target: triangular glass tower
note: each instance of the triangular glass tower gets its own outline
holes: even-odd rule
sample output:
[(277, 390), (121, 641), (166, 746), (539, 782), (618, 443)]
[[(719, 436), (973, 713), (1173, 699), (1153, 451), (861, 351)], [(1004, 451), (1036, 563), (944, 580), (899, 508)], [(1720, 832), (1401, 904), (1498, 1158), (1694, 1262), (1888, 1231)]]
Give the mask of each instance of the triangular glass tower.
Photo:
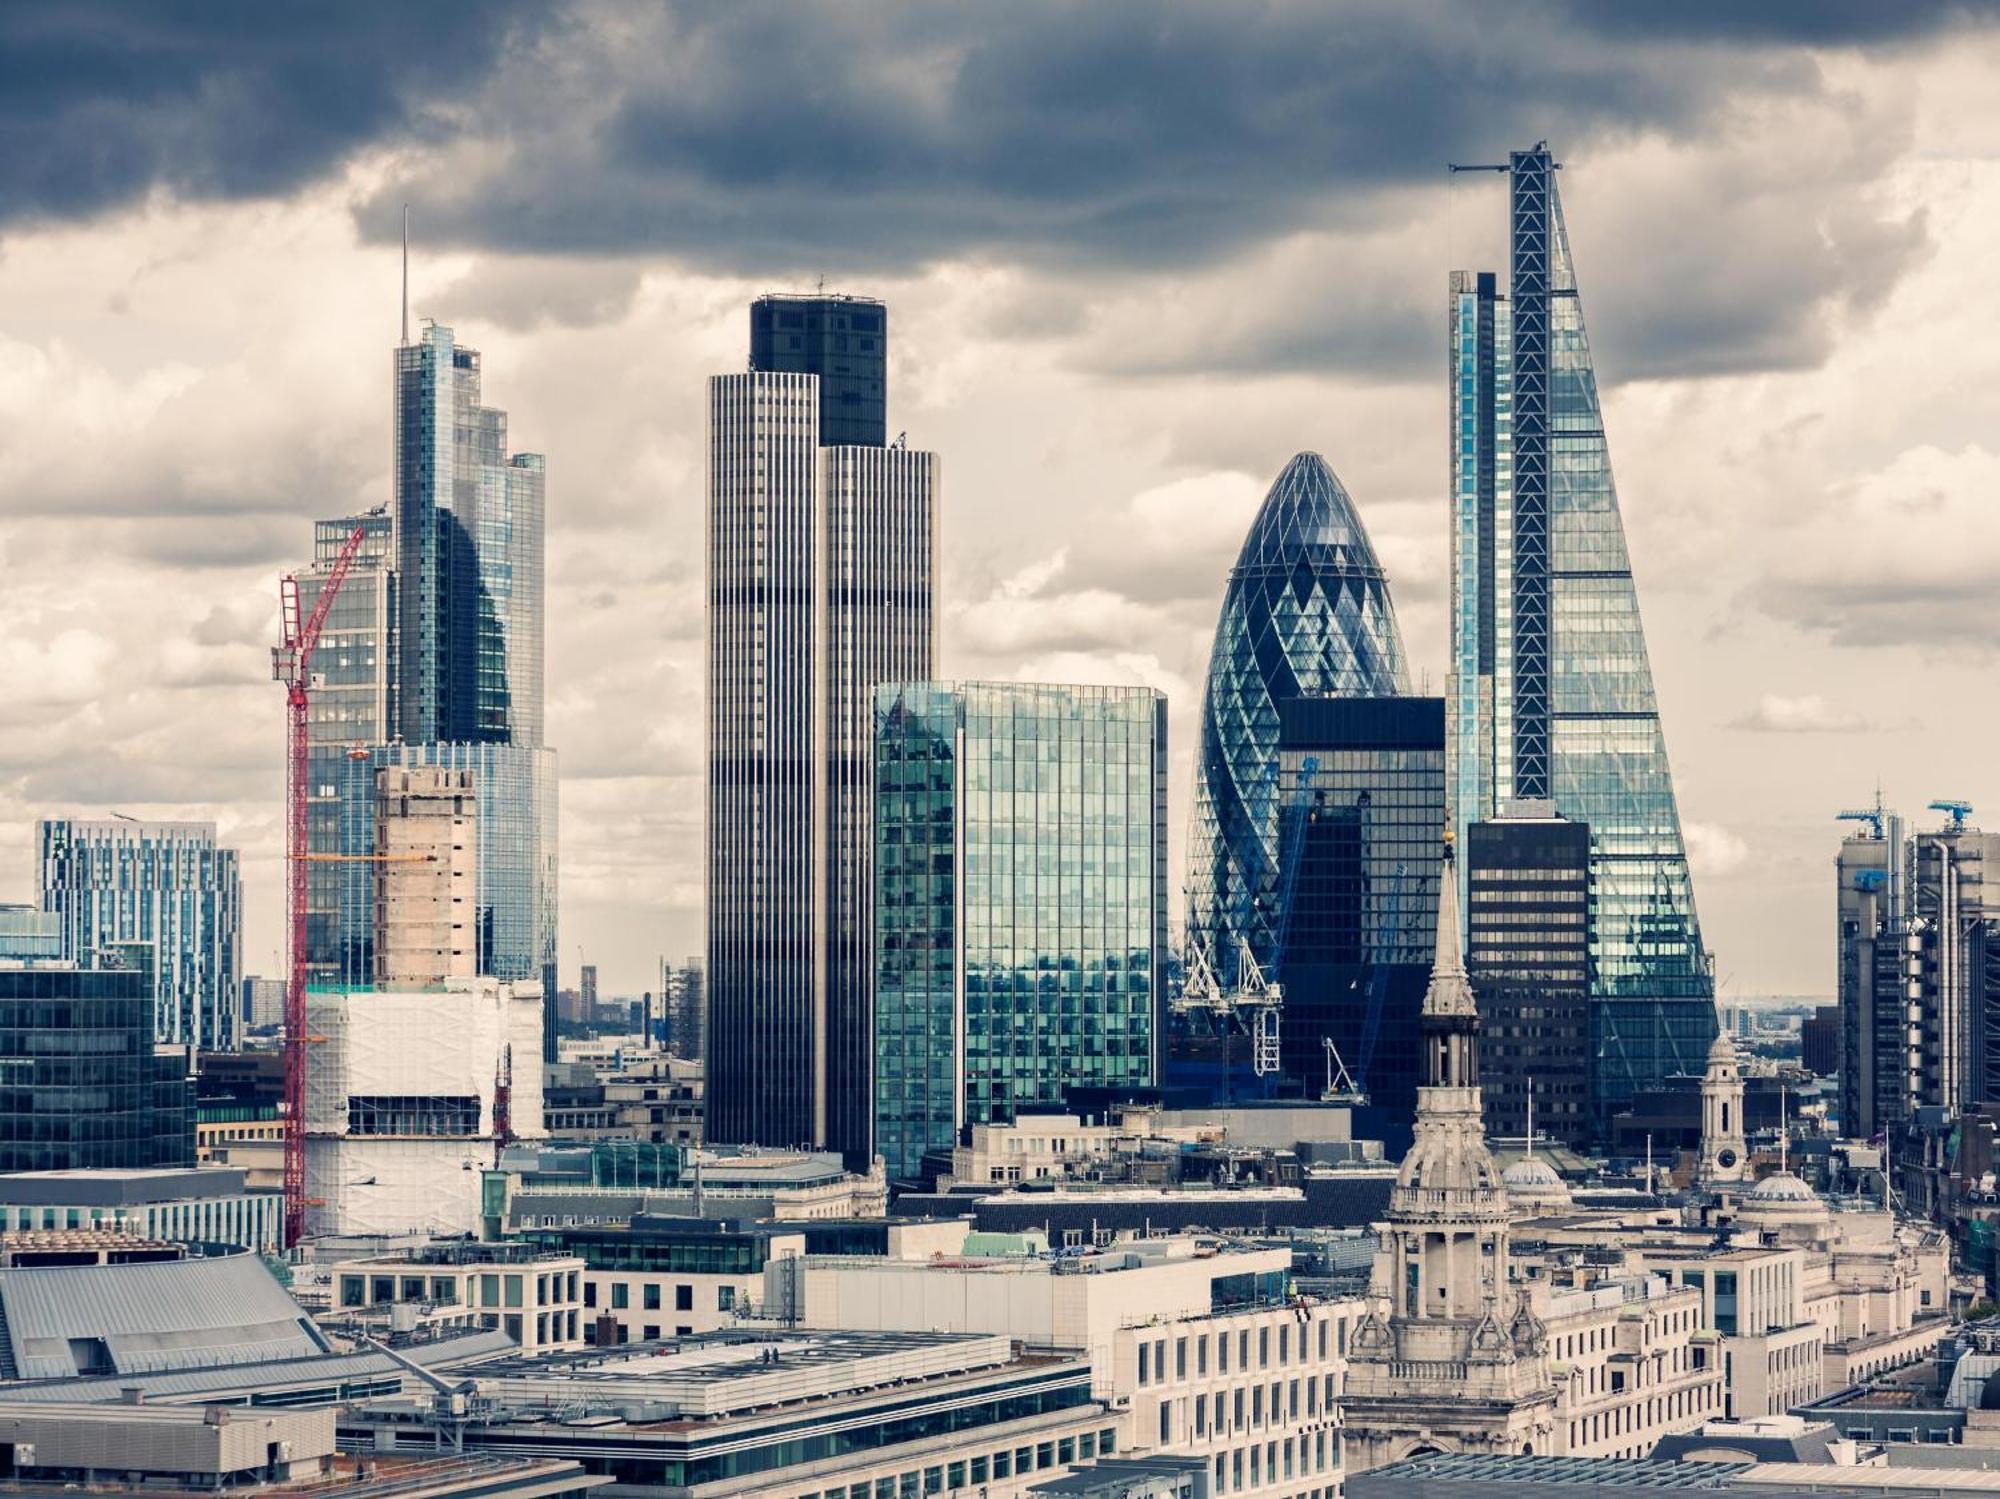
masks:
[(1493, 273), (1454, 272), (1450, 298), (1453, 518), (1453, 659), (1448, 703), (1452, 816), (1463, 848), (1465, 827), (1516, 801), (1552, 802), (1561, 816), (1590, 825), (1593, 922), (1590, 971), (1593, 1110), (1601, 1127), (1639, 1089), (1679, 1072), (1700, 1073), (1714, 1029), (1712, 972), (1701, 935), (1551, 154), (1545, 142), (1508, 160), (1512, 284), (1503, 292)]
[(1247, 939), (1259, 965), (1269, 965), (1280, 847), (1279, 703), (1301, 696), (1388, 696), (1408, 693), (1403, 651), (1383, 572), (1349, 495), (1320, 454), (1300, 453), (1289, 462), (1268, 491), (1231, 571), (1210, 659), (1203, 703), (1189, 854), (1188, 937), (1233, 974), (1239, 938)]

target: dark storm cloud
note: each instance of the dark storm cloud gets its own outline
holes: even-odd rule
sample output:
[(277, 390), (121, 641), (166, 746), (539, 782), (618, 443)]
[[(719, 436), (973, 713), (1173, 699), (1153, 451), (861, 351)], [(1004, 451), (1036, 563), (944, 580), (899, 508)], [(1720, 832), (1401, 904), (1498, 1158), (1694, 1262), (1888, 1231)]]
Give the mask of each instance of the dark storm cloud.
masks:
[[(393, 237), (401, 203), (414, 201), (422, 242), (485, 249), (544, 263), (563, 256), (660, 256), (735, 274), (900, 274), (945, 258), (1004, 260), (1037, 268), (1045, 285), (1191, 273), (1226, 263), (1290, 233), (1370, 233), (1411, 189), (1438, 190), (1447, 160), (1490, 160), (1545, 136), (1574, 158), (1654, 138), (1725, 154), (1736, 144), (1745, 102), (1823, 100), (1832, 92), (1810, 47), (1891, 48), (1994, 15), (1991, 5), (1824, 0), (1656, 5), (1555, 0), (1500, 6), (1416, 0), (1243, 4), (1162, 0), (1015, 0), (1005, 5), (737, 0), (725, 5), (518, 5), (29, 3), (0, 9), (0, 218), (89, 215), (161, 185), (187, 197), (283, 194), (375, 146), (420, 147), (359, 216), (372, 237)], [(1853, 223), (1837, 238), (1786, 203), (1762, 244), (1729, 215), (1670, 206), (1685, 252), (1654, 287), (1698, 283), (1692, 296), (1634, 309), (1624, 373), (1682, 373), (1809, 364), (1824, 350), (1824, 310), (1876, 303), (1922, 245), (1921, 223)], [(1400, 256), (1355, 289), (1253, 311), (1224, 336), (1103, 351), (1104, 366), (1128, 373), (1326, 368), (1395, 375), (1429, 369), (1434, 286)], [(1805, 167), (1798, 198), (1855, 197), (1894, 154)], [(527, 308), (518, 322), (592, 320), (623, 305), (622, 290), (582, 286)], [(1767, 296), (1760, 268), (1783, 264), (1782, 284)]]
[(442, 107), (491, 68), (523, 5), (504, 0), (452, 6), (340, 0), (296, 0), (277, 6), (255, 0), (12, 0), (0, 10), (0, 221), (81, 217), (122, 206), (157, 186), (194, 198), (283, 195), (335, 168), (363, 146), (379, 140), (436, 136), (450, 129)]

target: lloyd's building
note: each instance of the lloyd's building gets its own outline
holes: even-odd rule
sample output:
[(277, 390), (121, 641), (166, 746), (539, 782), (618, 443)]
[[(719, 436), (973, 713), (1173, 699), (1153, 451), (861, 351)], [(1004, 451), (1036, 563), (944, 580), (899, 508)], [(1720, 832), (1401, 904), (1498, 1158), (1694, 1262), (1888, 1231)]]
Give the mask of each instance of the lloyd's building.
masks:
[(1600, 1132), (1638, 1091), (1678, 1073), (1700, 1074), (1715, 1030), (1712, 967), (1702, 940), (1667, 755), (1602, 420), (1592, 361), (1551, 153), (1544, 142), (1494, 167), (1507, 181), (1511, 267), (1506, 286), (1494, 272), (1453, 272), (1450, 294), (1453, 651), (1447, 704), (1451, 819), (1462, 849), (1470, 826), (1527, 809), (1588, 826), (1591, 924), (1587, 981), (1590, 1109)]

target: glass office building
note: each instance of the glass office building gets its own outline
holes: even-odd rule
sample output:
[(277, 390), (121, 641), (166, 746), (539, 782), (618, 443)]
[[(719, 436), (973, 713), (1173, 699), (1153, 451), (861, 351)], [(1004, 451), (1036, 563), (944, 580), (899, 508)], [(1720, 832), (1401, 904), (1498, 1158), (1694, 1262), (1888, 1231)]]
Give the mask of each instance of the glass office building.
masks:
[(0, 962), (0, 1172), (56, 1170), (177, 1168), (194, 1166), (193, 1088), (187, 1051), (179, 1048), (156, 1050), (152, 979), (144, 968), (53, 966)]
[(820, 443), (829, 446), (885, 447), (886, 439), (887, 308), (875, 298), (819, 294), (774, 294), (758, 298), (750, 308), (750, 365), (751, 371), (814, 375), (818, 381), (818, 423)]
[(144, 822), (111, 817), (103, 820), (45, 819), (37, 823), (39, 904), (60, 921), (64, 959), (88, 968), (114, 949), (141, 948), (155, 986), (154, 1020), (159, 1041), (211, 1051), (235, 1050), (239, 1042), (241, 892), (237, 852), (218, 844), (213, 822)]
[(1591, 828), (1592, 994), (1600, 1112), (1675, 1071), (1701, 1072), (1713, 1028), (1711, 967), (1701, 936), (1552, 156), (1544, 143), (1508, 158), (1511, 282), (1504, 290), (1493, 273), (1454, 272), (1450, 290), (1451, 472), (1453, 503), (1451, 723), (1453, 820), (1460, 833), (1519, 799), (1553, 802), (1558, 813)]
[(1418, 1022), (1434, 956), (1440, 863), (1445, 823), (1444, 707), (1437, 697), (1289, 698), (1280, 705), (1280, 868), (1292, 870), (1290, 908), (1282, 913), (1274, 934), (1274, 971), (1283, 988), (1283, 1091), (1316, 1098), (1326, 1085), (1329, 1042), (1374, 1110), (1364, 1131), (1397, 1145), (1407, 1140), (1422, 1067)]
[(875, 1146), (893, 1177), (915, 1178), (927, 1151), (949, 1150), (966, 1124), (1008, 1121), (1022, 1107), (1059, 1104), (1069, 1086), (1150, 1087), (1159, 1077), (1167, 905), (1165, 822), (1167, 775), (1165, 697), (1151, 689), (994, 683), (880, 685), (874, 696)]

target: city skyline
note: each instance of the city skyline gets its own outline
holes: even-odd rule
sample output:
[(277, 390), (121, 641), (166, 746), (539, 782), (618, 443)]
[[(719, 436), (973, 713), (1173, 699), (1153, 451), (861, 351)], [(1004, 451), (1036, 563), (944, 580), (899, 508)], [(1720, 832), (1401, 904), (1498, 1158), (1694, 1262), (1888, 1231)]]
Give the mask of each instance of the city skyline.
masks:
[[(351, 164), (290, 165), (251, 198), (180, 197), (42, 201), (40, 218), (5, 224), (6, 339), (36, 375), (0, 392), (10, 458), (37, 481), (6, 502), (8, 751), (0, 775), (0, 898), (28, 899), (32, 819), (116, 808), (151, 818), (212, 818), (245, 861), (244, 972), (276, 972), (279, 701), (262, 674), (276, 572), (300, 559), (303, 521), (388, 499), (379, 349), (395, 339), (396, 266), (383, 204), (413, 198), (412, 302), (497, 360), (520, 446), (557, 456), (557, 518), (550, 531), (549, 742), (565, 746), (563, 982), (594, 960), (610, 993), (648, 988), (656, 955), (700, 948), (700, 376), (737, 365), (744, 306), (763, 289), (828, 284), (895, 304), (897, 417), (949, 460), (937, 675), (1140, 683), (1167, 691), (1172, 715), (1174, 883), (1181, 879), (1200, 679), (1227, 568), (1268, 478), (1298, 448), (1322, 450), (1356, 495), (1393, 587), (1416, 690), (1443, 691), (1446, 559), (1436, 292), (1446, 265), (1496, 265), (1505, 210), (1493, 185), (1445, 182), (1446, 159), (1484, 160), (1546, 133), (1568, 166), (1563, 179), (1701, 908), (1722, 994), (1833, 991), (1825, 902), (1841, 831), (1832, 816), (1876, 785), (1921, 828), (1932, 797), (2000, 795), (1975, 755), (1995, 724), (1967, 687), (1984, 663), (1982, 585), (2000, 541), (1979, 505), (2000, 469), (1977, 408), (1991, 356), (1947, 335), (1995, 306), (1973, 263), (2000, 210), (1996, 143), (1972, 111), (1993, 38), (1912, 33), (1897, 57), (1868, 62), (1839, 35), (1787, 36), (1772, 30), (1729, 39), (1689, 22), (1692, 51), (1823, 45), (1810, 80), (1775, 83), (1729, 65), (1710, 86), (1745, 112), (1732, 140), (1658, 104), (1449, 118), (1379, 169), (1335, 152), (1360, 200), (1340, 222), (1248, 215), (1240, 228), (1052, 258), (1058, 230), (952, 238), (929, 221), (901, 247), (833, 218), (827, 243), (750, 241), (740, 262), (691, 239), (586, 246), (479, 228), (461, 197), (395, 160), (393, 134), (357, 135)], [(1788, 217), (1831, 235), (1832, 254), (1785, 228)], [(1314, 299), (1304, 327), (1272, 314)]]

